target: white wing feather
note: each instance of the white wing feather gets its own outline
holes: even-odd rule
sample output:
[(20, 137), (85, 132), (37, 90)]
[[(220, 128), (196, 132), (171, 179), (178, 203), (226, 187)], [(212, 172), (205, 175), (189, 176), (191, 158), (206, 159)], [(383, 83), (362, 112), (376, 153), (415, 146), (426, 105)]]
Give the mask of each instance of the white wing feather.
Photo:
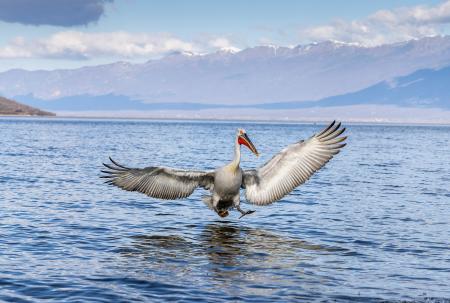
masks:
[(103, 164), (110, 170), (103, 170), (104, 175), (101, 177), (109, 179), (105, 182), (111, 184), (128, 191), (137, 191), (145, 194), (151, 197), (170, 200), (188, 197), (197, 187), (201, 187), (212, 190), (214, 183), (214, 172), (195, 171), (181, 170), (163, 167), (149, 167), (141, 169), (129, 168), (119, 164), (110, 158), (112, 164)]
[(243, 186), (246, 190), (245, 194), (248, 202), (258, 205), (267, 205), (280, 199), (289, 193), (295, 188), (307, 181), (313, 174), (323, 166), (347, 144), (341, 143), (348, 137), (339, 137), (345, 130), (345, 128), (340, 128), (340, 123), (336, 124), (334, 120), (329, 126), (319, 133), (306, 140), (288, 146), (257, 170), (244, 171), (243, 180)]

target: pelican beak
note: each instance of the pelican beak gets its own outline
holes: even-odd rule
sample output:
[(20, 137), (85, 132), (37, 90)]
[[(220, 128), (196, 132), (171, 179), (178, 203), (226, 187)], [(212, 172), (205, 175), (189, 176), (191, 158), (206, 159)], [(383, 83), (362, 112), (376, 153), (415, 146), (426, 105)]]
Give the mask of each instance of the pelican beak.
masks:
[(247, 146), (258, 158), (259, 154), (256, 148), (253, 144), (249, 137), (248, 137), (246, 133), (244, 133), (240, 135), (239, 134), (238, 141), (239, 144)]

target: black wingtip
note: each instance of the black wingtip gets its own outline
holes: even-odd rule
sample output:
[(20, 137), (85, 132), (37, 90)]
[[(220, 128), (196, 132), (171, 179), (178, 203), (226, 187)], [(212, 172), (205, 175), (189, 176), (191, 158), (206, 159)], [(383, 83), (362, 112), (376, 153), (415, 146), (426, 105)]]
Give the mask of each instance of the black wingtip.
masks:
[(333, 127), (336, 122), (336, 120), (333, 120), (332, 123), (331, 123), (324, 129), (319, 133), (315, 136), (319, 137), (326, 133), (327, 132)]
[(109, 158), (109, 159), (112, 163), (118, 167), (128, 170), (129, 168), (120, 164), (115, 161), (110, 157)]
[(117, 177), (113, 175), (103, 175), (98, 178), (102, 178), (111, 179)]

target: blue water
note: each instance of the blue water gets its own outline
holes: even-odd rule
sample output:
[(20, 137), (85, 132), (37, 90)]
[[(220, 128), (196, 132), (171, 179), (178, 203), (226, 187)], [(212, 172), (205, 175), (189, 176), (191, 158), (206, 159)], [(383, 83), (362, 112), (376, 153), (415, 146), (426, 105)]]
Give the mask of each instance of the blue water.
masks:
[(450, 126), (394, 126), (348, 125), (348, 144), (341, 153), (307, 183), (279, 202), (265, 208), (245, 204), (245, 209), (256, 209), (255, 213), (239, 220), (236, 211), (223, 220), (205, 207), (199, 198), (203, 193), (200, 189), (187, 199), (175, 201), (158, 201), (137, 193), (126, 192), (104, 184), (99, 178), (101, 165), (110, 156), (124, 164), (139, 167), (157, 164), (185, 168), (211, 169), (232, 159), (234, 134), (237, 127), (244, 127), (261, 153), (260, 159), (244, 150), (241, 166), (250, 168), (260, 165), (286, 145), (320, 130), (324, 125), (203, 122), (0, 118), (0, 300), (19, 302), (78, 302), (159, 301), (164, 300), (226, 302), (243, 300), (255, 302), (292, 301), (344, 302), (349, 301), (368, 302), (389, 301), (450, 302)]

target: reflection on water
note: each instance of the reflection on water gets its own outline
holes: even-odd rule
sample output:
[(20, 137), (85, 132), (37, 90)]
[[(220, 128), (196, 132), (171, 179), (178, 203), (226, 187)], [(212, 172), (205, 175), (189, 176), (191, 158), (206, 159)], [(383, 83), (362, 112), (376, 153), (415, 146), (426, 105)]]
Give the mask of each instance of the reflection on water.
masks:
[[(189, 239), (178, 234), (170, 235), (137, 235), (132, 237), (132, 246), (119, 250), (124, 257), (135, 257), (141, 259), (141, 265), (148, 268), (159, 267), (164, 264), (165, 270), (178, 271), (181, 264), (186, 260), (191, 260), (184, 271), (192, 271), (197, 267), (205, 267), (208, 272), (208, 278), (221, 283), (232, 284), (247, 277), (252, 276), (254, 281), (259, 278), (257, 272), (270, 271), (291, 271), (301, 263), (315, 257), (310, 252), (317, 254), (347, 252), (347, 249), (314, 244), (270, 232), (263, 229), (241, 226), (233, 222), (224, 222), (207, 224), (195, 238)], [(304, 274), (300, 268), (298, 274)]]

